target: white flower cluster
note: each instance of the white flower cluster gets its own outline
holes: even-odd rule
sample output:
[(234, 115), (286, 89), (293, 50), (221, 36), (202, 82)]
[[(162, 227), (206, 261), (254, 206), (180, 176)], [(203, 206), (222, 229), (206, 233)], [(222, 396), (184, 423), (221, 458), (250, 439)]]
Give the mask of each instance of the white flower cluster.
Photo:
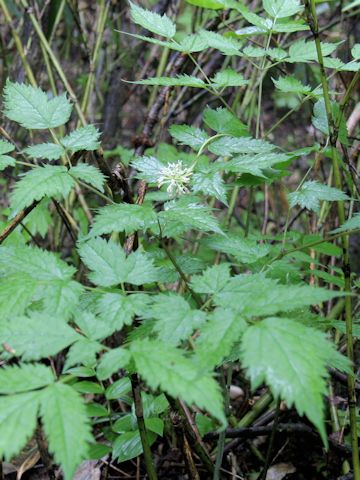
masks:
[(174, 163), (170, 163), (165, 167), (160, 170), (160, 175), (157, 182), (159, 188), (164, 185), (168, 184), (167, 191), (169, 195), (173, 197), (179, 195), (189, 192), (187, 185), (190, 181), (190, 178), (193, 173), (193, 168), (183, 166), (182, 160), (178, 160), (178, 161)]

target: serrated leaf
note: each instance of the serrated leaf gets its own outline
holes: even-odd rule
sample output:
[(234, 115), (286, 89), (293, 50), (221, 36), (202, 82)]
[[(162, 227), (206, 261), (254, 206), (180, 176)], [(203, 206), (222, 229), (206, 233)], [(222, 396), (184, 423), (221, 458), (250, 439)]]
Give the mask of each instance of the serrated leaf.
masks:
[(55, 461), (61, 465), (66, 480), (71, 480), (76, 468), (81, 461), (87, 457), (88, 445), (92, 440), (92, 437), (85, 406), (81, 397), (73, 388), (65, 384), (57, 383), (46, 388), (41, 403), (41, 414), (43, 426), (45, 432), (49, 443), (49, 450), (54, 455)]
[(17, 182), (11, 196), (11, 206), (15, 213), (32, 204), (36, 200), (40, 200), (45, 196), (50, 197), (63, 198), (67, 197), (71, 190), (75, 185), (74, 179), (69, 175), (66, 167), (62, 166), (45, 165), (40, 167), (36, 167), (30, 171), (22, 175), (21, 180)]
[(288, 197), (291, 207), (298, 205), (302, 208), (306, 208), (319, 213), (320, 205), (320, 201), (340, 201), (349, 200), (349, 197), (345, 193), (340, 190), (320, 183), (316, 181), (307, 181), (296, 191), (288, 194)]
[(50, 367), (40, 364), (30, 364), (25, 363), (18, 365), (6, 366), (0, 369), (0, 394), (11, 394), (24, 392), (44, 387), (54, 382), (54, 375)]
[(16, 356), (20, 356), (25, 360), (36, 360), (54, 355), (73, 343), (81, 337), (60, 318), (38, 312), (28, 316), (19, 316), (0, 323), (0, 334), (3, 343), (9, 345)]
[(59, 259), (54, 253), (28, 246), (0, 246), (0, 272), (3, 277), (0, 289), (0, 297), (7, 294), (11, 295), (4, 304), (2, 312), (6, 315), (11, 312), (11, 305), (13, 305), (13, 314), (22, 314), (30, 303), (35, 300), (43, 300), (43, 309), (56, 316), (60, 315), (66, 320), (76, 305), (83, 288), (80, 284), (72, 280), (75, 269)]
[(84, 163), (82, 163), (70, 168), (68, 172), (70, 176), (72, 176), (88, 184), (93, 186), (103, 193), (104, 189), (105, 177), (98, 168), (91, 165)]
[(214, 77), (211, 78), (211, 82), (213, 86), (217, 88), (221, 88), (237, 86), (239, 87), (248, 84), (248, 80), (244, 79), (243, 75), (242, 75), (231, 68), (227, 68), (224, 70), (216, 73)]
[(36, 290), (36, 285), (30, 277), (25, 277), (21, 274), (14, 274), (0, 280), (0, 314), (2, 319), (6, 319), (10, 317), (23, 314), (26, 308), (31, 302)]
[(170, 135), (177, 140), (180, 144), (189, 146), (198, 151), (201, 147), (209, 138), (208, 134), (204, 131), (199, 128), (192, 127), (187, 125), (172, 125), (169, 129)]
[(161, 16), (158, 14), (142, 8), (138, 6), (131, 2), (130, 2), (130, 12), (133, 22), (150, 31), (158, 35), (163, 36), (167, 38), (173, 38), (176, 32), (176, 27), (170, 18), (165, 15)]
[[(242, 173), (246, 173), (257, 176), (261, 177), (266, 178), (265, 172), (267, 169), (271, 170), (274, 165), (288, 161), (290, 157), (286, 154), (282, 153), (276, 153), (272, 152), (270, 153), (262, 153), (254, 155), (243, 155), (235, 157), (227, 162), (223, 165), (223, 169), (231, 172)], [(222, 164), (217, 164), (220, 166)]]
[(162, 169), (164, 168), (164, 164), (157, 159), (153, 156), (142, 156), (133, 161), (131, 165), (138, 171), (137, 177), (145, 180), (149, 183), (156, 183), (161, 175)]
[(193, 331), (197, 329), (205, 320), (206, 316), (205, 313), (199, 310), (193, 310), (185, 299), (178, 295), (174, 294), (160, 294), (155, 297), (153, 302), (143, 314), (143, 318), (151, 318), (156, 320), (153, 331), (156, 332), (158, 338), (169, 345), (177, 346), (183, 340), (189, 337)]
[(266, 12), (272, 17), (276, 19), (280, 18), (289, 17), (294, 15), (299, 12), (303, 10), (304, 7), (300, 4), (300, 0), (263, 0), (263, 5)]
[[(318, 59), (315, 41), (314, 40), (306, 41), (303, 39), (301, 39), (293, 43), (292, 43), (289, 49), (289, 57), (287, 61), (292, 63), (313, 61)], [(337, 47), (339, 43), (325, 43), (321, 42), (321, 48), (323, 56), (327, 56), (331, 54)]]
[(10, 461), (12, 457), (20, 452), (32, 435), (36, 427), (36, 422), (39, 405), (42, 392), (30, 392), (14, 395), (4, 396), (0, 396), (0, 454), (6, 461)]
[(97, 376), (100, 380), (104, 380), (108, 378), (116, 372), (126, 367), (130, 360), (131, 356), (128, 350), (120, 347), (119, 348), (113, 349), (105, 353), (101, 358), (97, 368)]
[(303, 85), (299, 80), (294, 77), (290, 76), (282, 77), (281, 76), (277, 79), (271, 78), (276, 88), (284, 92), (289, 93), (306, 94), (311, 91), (311, 87), (307, 85)]
[(193, 290), (198, 293), (213, 294), (221, 291), (223, 287), (227, 284), (230, 279), (230, 265), (226, 263), (221, 263), (221, 264), (210, 267), (203, 272), (202, 275), (193, 276), (190, 284)]
[(80, 329), (83, 334), (87, 337), (92, 340), (101, 340), (112, 334), (114, 330), (111, 325), (103, 318), (98, 318), (94, 313), (85, 310), (79, 307), (75, 312), (75, 321), (77, 325)]
[(32, 158), (37, 159), (58, 160), (63, 154), (64, 156), (65, 150), (61, 146), (53, 143), (44, 143), (40, 144), (32, 145), (24, 149), (24, 153)]
[(4, 170), (6, 167), (11, 166), (15, 166), (16, 163), (14, 158), (6, 154), (11, 152), (14, 151), (15, 147), (9, 142), (5, 140), (0, 139), (0, 171)]
[(145, 85), (172, 86), (181, 86), (201, 88), (206, 88), (207, 84), (201, 79), (196, 77), (185, 74), (182, 74), (175, 77), (154, 77), (141, 80), (134, 82), (130, 82), (133, 83)]
[[(124, 203), (120, 204), (109, 205), (100, 209), (94, 219), (93, 225), (89, 235), (92, 236), (98, 236), (109, 233), (118, 232), (123, 232), (127, 235), (139, 230), (144, 231), (148, 229), (157, 219), (156, 214), (150, 206), (146, 205), (127, 204)], [(137, 163), (134, 161), (133, 165)]]
[(200, 329), (200, 336), (197, 338), (195, 351), (199, 359), (202, 366), (210, 370), (220, 364), (223, 359), (229, 355), (233, 346), (241, 337), (247, 326), (246, 322), (236, 313), (229, 309), (217, 308), (209, 315), (209, 319)]
[(203, 241), (203, 244), (215, 251), (219, 251), (235, 257), (240, 262), (246, 264), (251, 264), (268, 255), (270, 251), (269, 245), (261, 244), (254, 240), (233, 235), (227, 236), (213, 236), (209, 237)]
[(72, 132), (68, 135), (64, 137), (60, 140), (61, 144), (68, 150), (72, 152), (76, 152), (82, 150), (92, 151), (97, 149), (100, 145), (99, 136), (100, 138), (100, 133), (97, 128), (93, 125), (87, 125), (76, 130)]
[(203, 170), (201, 170), (196, 173), (192, 175), (192, 190), (194, 193), (201, 192), (207, 195), (213, 196), (222, 202), (227, 205), (226, 191), (225, 187), (225, 183), (221, 176), (219, 172), (215, 172)]
[(106, 293), (101, 295), (97, 301), (95, 308), (100, 318), (115, 329), (120, 331), (124, 325), (130, 325), (132, 322), (135, 315), (139, 315), (146, 309), (149, 302), (148, 296), (143, 294), (139, 294), (125, 295), (121, 293)]
[(156, 281), (157, 277), (157, 270), (152, 261), (144, 254), (139, 251), (131, 253), (127, 258), (123, 249), (118, 245), (111, 241), (108, 242), (101, 238), (95, 238), (79, 245), (79, 253), (84, 264), (93, 272), (88, 275), (91, 281), (100, 286), (114, 286), (123, 283), (127, 283), (139, 285)]
[(353, 230), (360, 229), (360, 213), (355, 213), (352, 218), (351, 218), (346, 221), (338, 228), (332, 231), (331, 233), (339, 233)]
[(167, 345), (160, 341), (144, 340), (138, 340), (131, 343), (130, 350), (139, 373), (152, 389), (156, 390), (159, 387), (173, 397), (179, 397), (190, 405), (194, 404), (201, 408), (205, 409), (223, 424), (227, 424), (223, 411), (223, 402), (218, 385), (212, 377), (197, 370), (196, 365), (188, 358), (183, 355), (182, 351)]
[(232, 55), (241, 56), (242, 54), (240, 50), (242, 46), (242, 43), (235, 39), (230, 37), (226, 37), (216, 32), (205, 30), (200, 30), (200, 36), (204, 38), (207, 43), (209, 47), (219, 50), (222, 54), (232, 56)]
[(207, 107), (204, 112), (203, 117), (205, 124), (210, 128), (218, 133), (236, 136), (240, 137), (248, 134), (248, 130), (247, 126), (238, 119), (230, 112), (226, 109), (222, 107), (219, 107), (215, 110)]
[(161, 227), (161, 232), (164, 237), (171, 237), (179, 235), (189, 230), (210, 231), (222, 234), (223, 233), (218, 225), (216, 218), (211, 215), (211, 211), (207, 206), (202, 205), (190, 202), (192, 201), (187, 202), (187, 199), (182, 199), (170, 205), (166, 210), (160, 212), (158, 216)]
[(7, 80), (4, 92), (4, 114), (10, 119), (29, 129), (45, 129), (54, 128), (64, 124), (69, 120), (71, 114), (72, 106), (65, 94), (49, 99), (46, 93), (40, 89), (29, 85), (14, 83)]
[(276, 148), (275, 146), (263, 140), (258, 139), (254, 139), (250, 137), (245, 137), (235, 138), (231, 136), (225, 136), (211, 142), (208, 147), (208, 150), (217, 155), (222, 156), (228, 156), (232, 155), (236, 153), (266, 153), (270, 152)]
[(188, 53), (199, 52), (207, 48), (208, 44), (205, 38), (197, 33), (194, 34), (188, 35), (187, 35), (179, 42), (181, 49), (184, 53)]
[[(96, 354), (100, 352), (103, 348), (102, 344), (96, 341), (90, 340), (86, 338), (81, 338), (71, 345), (66, 356), (66, 359), (64, 367), (64, 371), (70, 373), (69, 368), (75, 365), (95, 366), (96, 362)], [(92, 376), (95, 374), (93, 372), (88, 376)], [(76, 375), (76, 371), (72, 374)]]
[(252, 275), (238, 275), (232, 278), (222, 290), (214, 295), (214, 300), (217, 305), (226, 308), (231, 308), (237, 311), (246, 317), (251, 316), (272, 315), (279, 312), (285, 312), (295, 310), (304, 306), (315, 305), (328, 300), (337, 296), (341, 296), (342, 292), (331, 291), (321, 288), (317, 288), (306, 285), (287, 285), (279, 284), (276, 280), (266, 277), (262, 274), (254, 274)]
[(300, 415), (305, 414), (314, 424), (318, 429), (326, 445), (327, 441), (324, 423), (324, 412), (323, 397), (327, 391), (325, 379), (327, 375), (327, 367), (333, 346), (326, 338), (322, 332), (285, 318), (268, 318), (249, 327), (243, 335), (241, 345), (241, 357), (242, 365), (247, 369), (253, 389), (265, 382), (269, 385), (275, 397), (279, 397), (285, 401), (289, 407), (295, 406)]

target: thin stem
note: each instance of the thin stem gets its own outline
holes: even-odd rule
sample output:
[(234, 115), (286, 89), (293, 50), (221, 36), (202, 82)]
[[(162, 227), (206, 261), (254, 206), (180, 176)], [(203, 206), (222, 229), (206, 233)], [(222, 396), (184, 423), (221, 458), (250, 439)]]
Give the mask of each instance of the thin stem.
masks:
[(157, 476), (153, 462), (145, 424), (143, 413), (143, 408), (142, 404), (140, 387), (138, 377), (136, 374), (131, 376), (131, 381), (132, 389), (134, 400), (136, 417), (141, 440), (146, 467), (147, 473), (150, 480), (157, 480)]
[[(306, 5), (308, 16), (308, 22), (314, 37), (320, 69), (320, 73), (328, 125), (333, 169), (335, 184), (336, 188), (342, 190), (342, 179), (339, 164), (337, 147), (338, 129), (333, 117), (328, 84), (325, 71), (320, 39), (318, 22), (316, 10), (315, 0), (306, 0)], [(360, 480), (360, 463), (358, 449), (356, 403), (355, 379), (354, 375), (348, 374), (348, 381), (349, 413), (350, 415), (350, 430), (354, 479)], [(354, 360), (353, 347), (352, 324), (352, 300), (350, 295), (347, 295), (345, 299), (346, 339), (347, 345), (347, 355), (352, 365)], [(349, 236), (346, 234), (342, 236), (343, 262), (343, 271), (345, 283), (344, 291), (350, 293), (351, 287), (349, 255)], [(345, 220), (345, 210), (343, 201), (337, 201), (339, 219), (342, 225)], [(346, 106), (347, 96), (346, 94), (343, 102)]]
[(275, 412), (275, 416), (272, 428), (267, 452), (264, 467), (260, 475), (258, 480), (265, 480), (269, 468), (271, 463), (271, 458), (274, 442), (277, 429), (279, 421), (280, 413), (280, 402), (281, 404), (280, 398), (277, 402), (277, 404)]

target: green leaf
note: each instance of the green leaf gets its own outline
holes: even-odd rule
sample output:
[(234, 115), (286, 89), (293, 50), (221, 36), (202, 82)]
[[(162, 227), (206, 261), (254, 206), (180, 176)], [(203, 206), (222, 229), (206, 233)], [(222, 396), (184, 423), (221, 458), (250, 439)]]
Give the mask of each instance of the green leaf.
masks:
[(26, 226), (29, 231), (34, 235), (39, 234), (43, 238), (45, 238), (49, 228), (53, 223), (53, 221), (48, 207), (50, 203), (46, 200), (42, 200), (27, 216), (25, 220)]
[(50, 367), (40, 364), (30, 364), (25, 363), (18, 365), (6, 366), (0, 369), (0, 394), (11, 394), (24, 392), (44, 387), (54, 382), (54, 375)]
[(229, 156), (235, 153), (266, 153), (270, 152), (276, 148), (275, 146), (263, 140), (258, 139), (254, 139), (247, 137), (235, 138), (231, 136), (225, 136), (215, 140), (208, 145), (208, 150), (217, 155), (222, 156)]
[[(329, 135), (329, 132), (327, 114), (324, 100), (320, 99), (314, 105), (312, 121), (313, 126), (319, 130), (326, 135)], [(339, 132), (338, 137), (341, 143), (348, 146), (347, 131), (347, 127), (343, 115), (342, 116), (339, 128)], [(332, 115), (335, 120), (341, 114), (339, 106), (337, 103), (332, 103)]]
[(197, 6), (202, 8), (213, 9), (215, 10), (224, 8), (223, 5), (215, 0), (186, 0), (189, 4)]
[(161, 16), (157, 13), (151, 12), (140, 7), (129, 1), (130, 5), (130, 11), (131, 17), (133, 22), (150, 31), (158, 35), (163, 36), (167, 38), (173, 38), (176, 32), (176, 27), (170, 18), (165, 15)]
[(298, 190), (287, 195), (291, 206), (300, 205), (300, 207), (319, 212), (320, 208), (320, 201), (338, 201), (349, 200), (349, 197), (343, 192), (337, 189), (320, 183), (316, 181), (308, 181), (303, 184), (299, 190)]
[[(66, 359), (64, 367), (64, 371), (69, 373), (69, 368), (75, 365), (82, 365), (89, 366), (93, 367), (96, 363), (96, 356), (103, 348), (102, 344), (96, 341), (90, 340), (86, 338), (81, 338), (71, 345), (66, 356)], [(92, 376), (95, 374), (93, 373), (88, 376)]]
[(64, 137), (60, 140), (61, 144), (68, 150), (72, 152), (76, 152), (82, 150), (92, 151), (97, 149), (100, 145), (99, 136), (100, 138), (100, 133), (97, 128), (93, 125), (87, 125), (76, 130), (72, 132), (68, 135)]
[(299, 80), (292, 76), (288, 76), (282, 77), (281, 76), (277, 79), (271, 78), (276, 88), (283, 92), (287, 93), (306, 94), (311, 91), (311, 87), (307, 85), (303, 85)]
[(119, 347), (120, 348), (113, 349), (107, 352), (102, 356), (97, 369), (97, 376), (100, 380), (104, 380), (108, 378), (115, 373), (121, 369), (125, 368), (129, 362), (131, 357), (129, 351), (123, 348)]
[(152, 156), (148, 157), (149, 156), (142, 156), (133, 161), (131, 165), (138, 171), (137, 177), (145, 180), (149, 183), (156, 183), (161, 175), (163, 169), (165, 165), (156, 158)]
[(276, 19), (281, 18), (292, 16), (299, 12), (303, 10), (304, 6), (300, 4), (300, 0), (263, 0), (263, 5), (266, 12), (272, 17)]
[[(289, 57), (287, 61), (292, 63), (313, 61), (318, 59), (315, 40), (307, 41), (301, 39), (293, 43), (292, 43), (289, 49)], [(321, 43), (321, 48), (323, 56), (327, 56), (331, 54), (337, 47), (339, 43)]]
[(230, 279), (230, 265), (226, 263), (221, 263), (221, 264), (210, 267), (202, 273), (202, 275), (193, 276), (191, 282), (191, 286), (194, 291), (198, 293), (213, 294), (221, 291), (223, 287), (227, 284)]
[(97, 394), (101, 394), (104, 392), (104, 388), (98, 383), (90, 381), (82, 381), (72, 384), (72, 388), (76, 390), (77, 392), (82, 393), (89, 394), (87, 393)]
[(137, 294), (125, 295), (121, 293), (106, 293), (101, 295), (97, 301), (95, 308), (100, 318), (108, 324), (114, 327), (115, 330), (121, 330), (124, 325), (130, 325), (132, 322), (135, 315), (139, 315), (146, 309), (149, 302), (148, 296), (143, 294)]
[(40, 89), (29, 85), (14, 83), (7, 80), (4, 92), (4, 114), (10, 119), (29, 129), (45, 129), (54, 128), (64, 124), (69, 120), (72, 108), (71, 104), (65, 94), (49, 99), (46, 93)]
[(100, 286), (114, 286), (123, 283), (129, 283), (135, 285), (140, 285), (156, 281), (157, 277), (157, 270), (152, 261), (146, 254), (137, 251), (126, 257), (124, 250), (118, 245), (111, 241), (108, 242), (101, 238), (96, 238), (80, 244), (79, 249), (80, 256), (85, 265), (93, 272), (89, 274), (90, 281)]
[(112, 334), (114, 330), (106, 319), (97, 317), (93, 313), (79, 308), (75, 313), (75, 321), (82, 333), (86, 335), (89, 339), (94, 340), (101, 340)]
[(14, 314), (22, 314), (27, 306), (34, 300), (42, 300), (44, 310), (56, 316), (60, 315), (66, 320), (76, 305), (83, 288), (79, 283), (71, 280), (75, 270), (57, 257), (54, 253), (28, 246), (0, 246), (0, 274), (4, 277), (0, 289), (0, 298), (8, 292), (11, 296), (4, 306), (3, 312), (9, 311), (10, 307), (14, 305)]
[(211, 210), (206, 206), (193, 203), (184, 197), (184, 198), (168, 206), (168, 208), (158, 214), (158, 217), (160, 222), (162, 235), (165, 237), (174, 237), (192, 229), (206, 232), (210, 231), (222, 234), (222, 232), (215, 218), (210, 214)]
[(247, 369), (253, 388), (258, 388), (264, 381), (269, 385), (275, 397), (279, 397), (287, 402), (288, 407), (295, 406), (300, 415), (305, 414), (314, 424), (318, 429), (325, 444), (327, 444), (327, 440), (324, 423), (324, 413), (323, 396), (327, 393), (327, 389), (325, 380), (327, 376), (327, 367), (333, 346), (326, 338), (322, 332), (285, 318), (268, 318), (249, 327), (243, 335), (241, 345), (241, 357), (242, 365)]
[(243, 56), (240, 50), (242, 46), (242, 43), (235, 39), (230, 37), (226, 37), (218, 33), (211, 31), (205, 30), (201, 30), (200, 33), (201, 37), (206, 41), (209, 47), (219, 50), (222, 54), (231, 56), (234, 55), (239, 56)]
[(147, 85), (170, 86), (183, 86), (201, 88), (205, 88), (207, 85), (202, 79), (192, 76), (186, 74), (182, 74), (175, 77), (154, 77), (134, 82), (130, 82), (133, 83)]
[(233, 114), (223, 107), (219, 107), (215, 110), (207, 107), (204, 112), (203, 117), (205, 124), (210, 128), (218, 133), (236, 136), (243, 136), (248, 134), (248, 129), (246, 125), (236, 118)]
[(81, 337), (60, 318), (45, 314), (36, 312), (28, 316), (19, 316), (0, 323), (0, 331), (2, 342), (10, 346), (16, 356), (20, 356), (25, 360), (36, 360), (48, 357), (56, 354), (73, 343)]
[(337, 296), (342, 295), (342, 292), (337, 292), (305, 285), (284, 285), (280, 284), (275, 280), (267, 278), (262, 274), (258, 274), (250, 275), (244, 274), (233, 277), (223, 289), (222, 291), (214, 295), (214, 300), (217, 305), (226, 308), (231, 308), (237, 311), (246, 317), (251, 316), (272, 315), (279, 312), (285, 312), (295, 310), (304, 306), (315, 305), (328, 300)]
[(210, 79), (212, 84), (215, 88), (236, 87), (243, 86), (249, 83), (247, 79), (246, 81), (243, 76), (231, 68), (227, 68), (224, 70), (216, 73), (214, 77)]
[(360, 213), (357, 213), (353, 215), (353, 217), (344, 222), (340, 227), (332, 231), (331, 233), (339, 233), (353, 230), (360, 229)]
[[(139, 456), (143, 451), (140, 434), (138, 430), (134, 431), (126, 432), (116, 438), (113, 444), (113, 457), (117, 459), (118, 462), (124, 462)], [(152, 432), (147, 432), (148, 441), (150, 446), (154, 443), (156, 439), (156, 435)]]
[(123, 232), (127, 235), (139, 230), (144, 231), (148, 229), (151, 225), (155, 223), (157, 218), (156, 214), (150, 206), (146, 205), (140, 205), (123, 203), (119, 204), (109, 205), (99, 209), (98, 214), (95, 216), (93, 225), (89, 235), (92, 236), (98, 236), (109, 233), (118, 232)]
[(49, 450), (54, 455), (55, 461), (61, 465), (66, 480), (71, 480), (77, 466), (83, 459), (87, 458), (88, 444), (92, 441), (92, 437), (85, 406), (81, 397), (73, 388), (65, 384), (57, 383), (46, 388), (41, 403), (41, 414), (43, 426), (45, 432), (49, 443)]
[(184, 298), (176, 294), (160, 294), (155, 297), (153, 302), (147, 310), (143, 314), (143, 318), (152, 318), (156, 320), (153, 331), (157, 333), (157, 337), (166, 344), (175, 346), (181, 343), (181, 341), (187, 338), (204, 322), (206, 317), (205, 313), (199, 310), (193, 310)]
[(58, 160), (63, 154), (64, 156), (65, 150), (61, 146), (53, 143), (44, 143), (40, 144), (32, 145), (24, 149), (24, 153), (32, 158), (37, 159)]
[(186, 35), (179, 43), (179, 50), (185, 53), (189, 53), (198, 52), (202, 51), (206, 49), (208, 45), (206, 39), (197, 33), (189, 35)]
[(192, 127), (187, 125), (172, 125), (169, 129), (170, 135), (177, 140), (180, 144), (189, 146), (198, 151), (201, 147), (209, 138), (208, 134), (204, 131), (199, 128)]
[(115, 399), (119, 399), (125, 397), (127, 393), (131, 392), (131, 383), (128, 377), (124, 377), (116, 381), (107, 388), (105, 394), (107, 399), (110, 400)]
[(200, 171), (192, 175), (192, 191), (196, 193), (198, 192), (202, 192), (207, 195), (213, 196), (222, 202), (227, 206), (227, 202), (225, 184), (223, 179), (219, 172), (215, 172), (203, 170)]
[(43, 392), (30, 392), (15, 395), (5, 396), (0, 396), (0, 457), (4, 457), (5, 461), (10, 461), (12, 457), (19, 453), (31, 437), (36, 427), (37, 414), (39, 407), (40, 399)]
[(138, 372), (154, 391), (159, 387), (164, 391), (175, 398), (179, 397), (190, 405), (194, 404), (201, 408), (205, 409), (223, 424), (227, 424), (223, 411), (223, 402), (219, 387), (213, 378), (201, 371), (197, 370), (196, 365), (188, 358), (183, 355), (182, 351), (167, 345), (163, 342), (159, 341), (143, 340), (138, 340), (131, 343), (130, 349)]
[(352, 55), (355, 60), (360, 60), (360, 44), (358, 43), (352, 47), (351, 52)]
[[(223, 165), (223, 169), (231, 172), (242, 173), (246, 173), (264, 178), (266, 178), (265, 172), (267, 169), (271, 171), (273, 166), (287, 161), (291, 158), (287, 154), (281, 153), (272, 152), (270, 153), (261, 153), (253, 155), (243, 155), (235, 157)], [(222, 164), (218, 164), (219, 168)]]
[(36, 290), (36, 285), (31, 277), (25, 277), (21, 274), (17, 274), (0, 279), (0, 314), (2, 319), (6, 319), (10, 317), (23, 314), (28, 305), (30, 304)]
[(14, 158), (5, 154), (12, 152), (15, 148), (12, 144), (5, 140), (0, 139), (0, 171), (4, 170), (6, 167), (11, 166), (15, 166), (16, 163)]
[(200, 336), (197, 338), (195, 351), (203, 367), (210, 370), (219, 365), (224, 358), (229, 355), (233, 346), (241, 337), (247, 326), (246, 322), (236, 313), (229, 309), (217, 308), (209, 315), (209, 319), (200, 329)]
[(32, 204), (36, 200), (41, 200), (44, 196), (59, 198), (63, 198), (67, 197), (71, 190), (76, 185), (74, 179), (69, 175), (66, 167), (62, 166), (45, 165), (40, 167), (36, 167), (28, 172), (22, 175), (22, 179), (16, 183), (15, 187), (11, 195), (11, 206), (15, 213)]
[(98, 168), (91, 165), (84, 163), (82, 163), (70, 168), (68, 172), (69, 174), (77, 179), (81, 180), (88, 184), (93, 186), (97, 189), (102, 192), (104, 191), (105, 176), (102, 174)]
[(209, 237), (203, 241), (205, 245), (213, 250), (222, 252), (235, 257), (240, 263), (251, 264), (268, 255), (270, 251), (270, 247), (265, 244), (259, 244), (254, 240), (233, 235), (229, 236), (215, 236)]

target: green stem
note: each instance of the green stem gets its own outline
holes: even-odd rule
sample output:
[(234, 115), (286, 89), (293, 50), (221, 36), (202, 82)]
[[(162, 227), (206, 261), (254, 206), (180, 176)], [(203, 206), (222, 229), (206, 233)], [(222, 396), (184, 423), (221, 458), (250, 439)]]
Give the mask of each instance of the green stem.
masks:
[(132, 389), (134, 400), (136, 417), (141, 440), (146, 467), (147, 473), (150, 480), (157, 480), (157, 476), (153, 462), (152, 457), (151, 451), (148, 439), (147, 434), (143, 412), (140, 387), (138, 378), (136, 374), (131, 376), (131, 381)]
[[(306, 6), (308, 14), (308, 22), (313, 34), (316, 46), (318, 60), (320, 68), (320, 73), (329, 132), (333, 170), (336, 188), (342, 190), (342, 180), (339, 165), (337, 146), (338, 128), (334, 121), (331, 104), (328, 84), (325, 71), (320, 39), (318, 22), (316, 10), (315, 0), (306, 0)], [(360, 480), (360, 464), (358, 448), (355, 380), (355, 376), (349, 373), (348, 379), (349, 414), (350, 418), (350, 430), (352, 453), (353, 470), (354, 480)], [(352, 322), (352, 300), (350, 295), (346, 295), (345, 300), (346, 339), (347, 345), (347, 355), (352, 365), (354, 360), (353, 347)], [(346, 234), (342, 236), (343, 262), (343, 269), (345, 284), (344, 291), (350, 293), (351, 287), (349, 256), (349, 236)], [(337, 202), (339, 219), (342, 225), (345, 220), (345, 210), (343, 201)], [(347, 98), (346, 94), (342, 104), (346, 106)]]

